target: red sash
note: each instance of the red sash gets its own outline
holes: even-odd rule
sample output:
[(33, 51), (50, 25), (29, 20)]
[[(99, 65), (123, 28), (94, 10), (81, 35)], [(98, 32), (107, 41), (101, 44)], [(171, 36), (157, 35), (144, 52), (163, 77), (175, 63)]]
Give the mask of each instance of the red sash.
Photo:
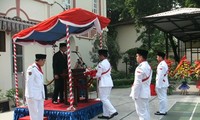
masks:
[(151, 71), (149, 76), (143, 79), (142, 78), (142, 82), (144, 82), (149, 79), (150, 75), (151, 76)]
[(102, 75), (103, 75), (109, 72), (110, 71), (110, 67), (109, 69), (101, 74)]

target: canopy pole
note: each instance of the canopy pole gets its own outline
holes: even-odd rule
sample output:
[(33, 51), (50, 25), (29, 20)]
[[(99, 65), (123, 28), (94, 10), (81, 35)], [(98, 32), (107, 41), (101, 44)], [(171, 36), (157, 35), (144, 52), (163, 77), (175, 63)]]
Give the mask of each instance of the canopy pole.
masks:
[(70, 51), (70, 47), (69, 32), (69, 27), (67, 24), (66, 29), (66, 35), (67, 49), (67, 59), (68, 71), (69, 85), (69, 99), (70, 105), (67, 109), (67, 110), (74, 111), (75, 109), (73, 105), (74, 101), (74, 99), (72, 87), (72, 79), (71, 64)]
[(14, 52), (13, 50), (14, 54), (14, 71), (15, 83), (15, 87), (16, 91), (15, 89), (16, 94), (15, 92), (15, 97), (16, 107), (20, 106), (19, 105), (19, 99), (18, 94), (19, 96), (18, 91), (18, 82), (17, 69), (17, 63), (16, 50), (16, 44), (13, 40), (13, 48)]
[(99, 42), (100, 40), (99, 46), (101, 50), (103, 45), (102, 36), (102, 31), (99, 36)]

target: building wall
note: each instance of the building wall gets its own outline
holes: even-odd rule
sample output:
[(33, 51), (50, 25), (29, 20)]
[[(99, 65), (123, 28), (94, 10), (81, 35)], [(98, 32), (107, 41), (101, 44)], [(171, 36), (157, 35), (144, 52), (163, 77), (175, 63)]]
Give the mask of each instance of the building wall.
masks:
[[(12, 17), (18, 16), (23, 20), (37, 22), (42, 21), (63, 11), (63, 10), (59, 5), (55, 3), (51, 5), (46, 2), (47, 1), (55, 1), (53, 0), (0, 0), (0, 16), (4, 16), (14, 18)], [(42, 53), (47, 54), (47, 58), (45, 66), (43, 68), (45, 79), (46, 80), (51, 80), (53, 79), (52, 60), (53, 53), (53, 49), (51, 46), (49, 47), (42, 46), (37, 44), (30, 44), (32, 45), (27, 45), (23, 46), (23, 73), (18, 73), (19, 87), (23, 87), (24, 85), (24, 76), (23, 76), (26, 71), (27, 67), (34, 62), (36, 53)], [(0, 71), (2, 71), (0, 74), (0, 88), (4, 91), (8, 90), (15, 87), (15, 82), (12, 70), (12, 44), (11, 40), (12, 36), (11, 33), (7, 33), (9, 34), (6, 34), (6, 52), (0, 52)], [(76, 46), (78, 46), (78, 50), (83, 60), (86, 64), (88, 66), (92, 66), (95, 65), (91, 62), (90, 58), (89, 51), (91, 51), (93, 46), (94, 38), (90, 39), (81, 37), (74, 36), (70, 36), (70, 46), (72, 51), (76, 50)], [(89, 0), (85, 1), (81, 0), (71, 0), (71, 1), (76, 4), (72, 6), (74, 6), (88, 10), (88, 11), (92, 11), (92, 4), (93, 0)], [(98, 10), (101, 10), (101, 15), (106, 16), (106, 4), (106, 0), (100, 0), (102, 4), (100, 9)], [(74, 67), (76, 60), (78, 57), (75, 53), (71, 53), (71, 58), (72, 68)], [(55, 0), (59, 3), (64, 6), (63, 4), (63, 0)], [(56, 43), (57, 46), (59, 46), (59, 42), (65, 42), (65, 39), (64, 39)], [(57, 48), (56, 46), (55, 51), (56, 52), (58, 51), (58, 47)], [(105, 9), (105, 10), (102, 10), (102, 8)]]
[[(120, 49), (120, 53), (123, 53), (132, 48), (139, 47), (140, 47), (141, 43), (142, 42), (136, 42), (137, 38), (139, 35), (139, 33), (137, 33), (133, 24), (128, 24), (130, 25), (122, 25), (117, 27), (117, 31), (118, 33), (117, 37), (117, 41), (119, 45)], [(121, 63), (123, 62), (123, 59), (120, 59), (118, 65), (118, 70), (121, 71), (126, 71), (126, 67), (125, 63)]]
[(6, 39), (9, 39), (7, 40), (6, 41), (6, 52), (0, 52), (0, 72), (1, 70), (0, 75), (0, 89), (5, 90), (7, 90), (11, 88), (12, 86), (12, 70), (11, 72), (12, 65), (12, 61), (11, 52), (12, 48), (10, 39), (12, 38), (10, 36), (6, 34)]
[(20, 17), (21, 17), (26, 20), (25, 18), (27, 17), (21, 15), (24, 15), (24, 11), (28, 16), (29, 18), (34, 20), (38, 20), (40, 21), (45, 19), (48, 18), (47, 11), (47, 6), (48, 6), (47, 4), (43, 4), (43, 3), (32, 0), (20, 0), (20, 9), (21, 9), (20, 13)]

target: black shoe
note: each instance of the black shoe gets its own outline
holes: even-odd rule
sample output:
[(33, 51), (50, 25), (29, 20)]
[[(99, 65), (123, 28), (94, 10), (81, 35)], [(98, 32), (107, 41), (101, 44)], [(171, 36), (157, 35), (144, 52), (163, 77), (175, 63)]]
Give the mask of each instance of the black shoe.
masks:
[(156, 113), (161, 113), (158, 111), (156, 111)]
[(109, 116), (105, 116), (101, 115), (103, 116), (98, 116), (99, 119), (110, 119), (110, 117)]
[(117, 113), (119, 112), (117, 112), (113, 113), (110, 117), (110, 119), (119, 114)]
[(53, 104), (60, 104), (56, 101), (52, 101)]
[(153, 113), (156, 115), (167, 115), (167, 111), (166, 113), (155, 112), (157, 113)]

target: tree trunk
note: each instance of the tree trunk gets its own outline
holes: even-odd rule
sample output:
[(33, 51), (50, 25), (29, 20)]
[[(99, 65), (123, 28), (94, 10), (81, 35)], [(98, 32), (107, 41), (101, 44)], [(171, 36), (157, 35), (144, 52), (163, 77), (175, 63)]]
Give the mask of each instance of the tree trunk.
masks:
[(177, 48), (176, 50), (177, 47), (174, 42), (173, 37), (172, 39), (172, 35), (167, 35), (169, 36), (169, 40), (174, 54), (174, 58), (176, 62), (179, 62), (180, 61), (180, 57), (178, 55)]

